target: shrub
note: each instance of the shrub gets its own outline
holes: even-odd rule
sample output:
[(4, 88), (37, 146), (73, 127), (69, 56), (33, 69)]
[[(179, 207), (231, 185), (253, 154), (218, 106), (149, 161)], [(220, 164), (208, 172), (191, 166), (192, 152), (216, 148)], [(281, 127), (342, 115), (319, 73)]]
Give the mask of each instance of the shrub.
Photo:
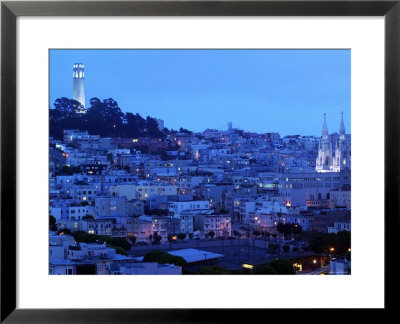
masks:
[(131, 246), (131, 245), (125, 238), (121, 237), (109, 237), (105, 239), (104, 240), (104, 241), (114, 246), (117, 246), (122, 248), (125, 250), (130, 250)]
[(184, 240), (186, 238), (186, 234), (184, 233), (180, 233), (176, 236), (180, 239), (178, 240)]
[(177, 266), (186, 267), (187, 263), (183, 258), (178, 256), (174, 256), (164, 251), (156, 250), (154, 251), (149, 252), (143, 257), (143, 262), (156, 262), (162, 264), (173, 264)]
[(228, 269), (218, 266), (215, 265), (213, 266), (204, 267), (199, 270), (199, 274), (230, 274), (230, 272)]
[(277, 274), (277, 271), (272, 267), (268, 265), (258, 265), (253, 268), (253, 274)]
[(274, 260), (267, 264), (276, 270), (277, 274), (296, 274), (292, 265), (289, 261), (282, 259), (277, 259), (275, 260)]
[(131, 244), (123, 237), (112, 237), (105, 235), (103, 235), (89, 234), (83, 231), (75, 231), (71, 234), (77, 242), (92, 243), (101, 243), (106, 242), (106, 243), (115, 247), (120, 247), (126, 251), (130, 250), (131, 246)]
[(144, 256), (143, 261), (144, 262), (153, 262), (157, 260), (160, 256), (166, 253), (167, 252), (159, 250), (155, 250), (150, 252), (149, 252)]
[(109, 244), (107, 244), (107, 247), (115, 249), (117, 254), (119, 254), (123, 255), (128, 256), (128, 254), (126, 250), (118, 246), (114, 246)]

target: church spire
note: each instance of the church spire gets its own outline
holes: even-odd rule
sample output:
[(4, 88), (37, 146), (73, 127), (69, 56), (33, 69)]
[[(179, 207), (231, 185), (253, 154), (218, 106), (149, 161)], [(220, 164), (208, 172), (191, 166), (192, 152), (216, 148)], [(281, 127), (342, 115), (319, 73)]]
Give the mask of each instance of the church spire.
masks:
[(329, 138), (328, 137), (328, 130), (326, 120), (326, 113), (324, 113), (324, 120), (323, 124), (322, 137), (325, 139)]
[(345, 130), (343, 118), (343, 112), (341, 112), (341, 120), (339, 133), (340, 135), (340, 139), (344, 140), (345, 136)]

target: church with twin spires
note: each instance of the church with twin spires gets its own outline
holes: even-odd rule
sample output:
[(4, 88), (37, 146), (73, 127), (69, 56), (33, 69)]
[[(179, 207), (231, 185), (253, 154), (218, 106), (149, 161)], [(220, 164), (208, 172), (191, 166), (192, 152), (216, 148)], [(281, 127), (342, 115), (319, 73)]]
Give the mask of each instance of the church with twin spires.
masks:
[(316, 172), (339, 172), (345, 168), (350, 168), (350, 151), (348, 145), (346, 141), (345, 130), (343, 118), (343, 111), (342, 115), (339, 132), (339, 138), (335, 144), (335, 150), (333, 151), (332, 143), (329, 138), (327, 125), (326, 120), (326, 113), (324, 113), (324, 119), (322, 132), (322, 136), (319, 144), (318, 155), (316, 162)]

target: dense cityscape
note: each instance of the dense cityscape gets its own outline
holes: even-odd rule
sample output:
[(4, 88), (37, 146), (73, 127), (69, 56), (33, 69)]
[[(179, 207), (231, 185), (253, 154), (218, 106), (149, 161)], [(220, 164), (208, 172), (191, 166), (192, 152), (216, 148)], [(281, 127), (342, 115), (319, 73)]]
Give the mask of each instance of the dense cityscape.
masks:
[(122, 111), (116, 100), (91, 98), (86, 106), (84, 63), (74, 63), (73, 68), (73, 98), (59, 97), (50, 109), (49, 172), (49, 275), (76, 275), (80, 274), (113, 275), (158, 274), (162, 275), (223, 274), (250, 275), (254, 274), (341, 275), (351, 274), (351, 137), (346, 131), (342, 112), (340, 125), (329, 125), (329, 117), (321, 107), (321, 137), (302, 133), (299, 124), (299, 134), (283, 136), (276, 132), (266, 133), (249, 132), (236, 127), (227, 117), (225, 129), (207, 129), (197, 132), (182, 127), (178, 130), (166, 128), (168, 120)]

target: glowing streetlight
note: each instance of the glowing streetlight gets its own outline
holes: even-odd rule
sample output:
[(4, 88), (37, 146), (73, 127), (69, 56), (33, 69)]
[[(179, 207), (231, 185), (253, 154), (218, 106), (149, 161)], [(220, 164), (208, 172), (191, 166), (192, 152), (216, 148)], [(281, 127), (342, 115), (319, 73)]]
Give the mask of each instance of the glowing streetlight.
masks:
[(242, 264), (242, 266), (243, 268), (252, 269), (254, 268), (254, 266), (250, 264)]

